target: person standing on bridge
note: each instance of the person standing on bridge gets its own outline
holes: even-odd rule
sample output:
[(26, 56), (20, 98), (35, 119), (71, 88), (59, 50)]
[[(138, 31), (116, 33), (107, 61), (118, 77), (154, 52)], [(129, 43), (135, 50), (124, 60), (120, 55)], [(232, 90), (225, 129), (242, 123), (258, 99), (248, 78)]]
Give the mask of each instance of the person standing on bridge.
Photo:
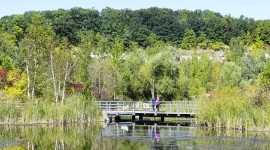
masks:
[(151, 101), (152, 101), (152, 105), (153, 111), (155, 111), (156, 103), (156, 99), (153, 97)]
[(160, 105), (160, 101), (159, 97), (157, 97), (156, 104), (157, 111), (159, 111)]

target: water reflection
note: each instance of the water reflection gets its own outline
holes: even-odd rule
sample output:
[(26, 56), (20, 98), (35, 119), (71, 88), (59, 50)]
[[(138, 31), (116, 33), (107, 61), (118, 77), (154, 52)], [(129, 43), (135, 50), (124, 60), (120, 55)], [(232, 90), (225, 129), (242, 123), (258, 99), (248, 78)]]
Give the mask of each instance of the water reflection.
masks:
[[(262, 133), (256, 132), (244, 132), (232, 130), (216, 130), (204, 128), (194, 127), (181, 126), (180, 124), (171, 125), (152, 123), (139, 124), (124, 122), (126, 123), (110, 124), (105, 128), (102, 129), (102, 139), (119, 139), (128, 141), (131, 140), (136, 142), (140, 145), (146, 145), (147, 149), (270, 149), (270, 138), (269, 134)], [(124, 125), (127, 130), (122, 130)]]
[(84, 124), (68, 125), (64, 126), (56, 125), (18, 126), (0, 126), (0, 149), (4, 148), (23, 149), (50, 149), (72, 150), (74, 149), (78, 150), (82, 149), (97, 150), (120, 150), (137, 149), (141, 150), (156, 149), (270, 149), (270, 138), (269, 133), (255, 132), (246, 132), (222, 130), (215, 130), (204, 128), (185, 126), (181, 123), (177, 123), (173, 124), (169, 123), (147, 122), (121, 122), (123, 123), (99, 124)]
[(160, 138), (160, 133), (159, 129), (161, 128), (157, 127), (156, 123), (155, 125), (151, 127), (152, 129), (152, 142), (158, 142)]

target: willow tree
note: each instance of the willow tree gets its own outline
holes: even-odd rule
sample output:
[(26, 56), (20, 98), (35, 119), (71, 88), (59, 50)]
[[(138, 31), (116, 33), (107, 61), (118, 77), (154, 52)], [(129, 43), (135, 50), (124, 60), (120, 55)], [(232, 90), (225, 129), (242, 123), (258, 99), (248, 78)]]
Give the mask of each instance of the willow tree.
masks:
[(162, 52), (152, 56), (148, 56), (147, 60), (146, 60), (145, 64), (142, 65), (139, 71), (140, 73), (141, 79), (141, 83), (144, 83), (146, 87), (150, 89), (151, 95), (153, 97), (155, 97), (155, 95), (158, 95), (169, 100), (172, 100), (175, 93), (176, 82), (177, 78), (178, 71), (177, 56), (175, 53), (174, 49), (170, 48), (171, 47), (166, 47)]

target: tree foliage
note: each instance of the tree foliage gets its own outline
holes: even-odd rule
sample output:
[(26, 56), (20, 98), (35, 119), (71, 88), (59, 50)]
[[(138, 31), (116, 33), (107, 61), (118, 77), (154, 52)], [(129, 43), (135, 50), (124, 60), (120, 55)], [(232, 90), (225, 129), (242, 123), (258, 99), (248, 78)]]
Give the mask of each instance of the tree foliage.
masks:
[[(16, 99), (25, 99), (29, 100), (44, 99), (51, 101), (65, 103), (65, 99), (80, 94), (87, 100), (129, 99), (140, 100), (158, 96), (165, 100), (180, 100), (211, 93), (216, 90), (226, 87), (243, 88), (248, 85), (255, 86), (258, 82), (264, 85), (268, 85), (266, 60), (268, 56), (270, 26), (269, 20), (256, 20), (242, 16), (235, 18), (229, 15), (225, 17), (219, 13), (208, 10), (175, 10), (154, 7), (145, 9), (134, 10), (124, 9), (120, 10), (107, 7), (100, 11), (91, 9), (75, 8), (67, 10), (62, 9), (51, 11), (32, 11), (19, 15), (6, 16), (0, 19), (0, 91)], [(183, 49), (184, 53), (180, 55), (179, 49)], [(226, 54), (225, 62), (222, 52)], [(221, 57), (223, 59), (215, 59)]]

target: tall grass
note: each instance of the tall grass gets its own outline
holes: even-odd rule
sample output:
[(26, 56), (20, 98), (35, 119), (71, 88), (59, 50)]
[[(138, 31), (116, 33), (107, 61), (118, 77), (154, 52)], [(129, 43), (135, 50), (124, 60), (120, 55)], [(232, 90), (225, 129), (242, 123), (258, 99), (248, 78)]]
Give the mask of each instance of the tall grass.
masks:
[(99, 119), (101, 115), (99, 109), (95, 104), (90, 102), (86, 102), (82, 97), (78, 96), (74, 96), (66, 100), (64, 104), (60, 105), (56, 105), (55, 103), (44, 102), (40, 102), (36, 103), (28, 102), (20, 104), (13, 102), (4, 102), (0, 103), (0, 123), (4, 124), (21, 123), (76, 123), (89, 122), (94, 121)]
[(231, 88), (224, 88), (220, 90), (215, 92), (214, 92), (210, 98), (201, 99), (200, 104), (199, 115), (198, 113), (197, 121), (202, 124), (206, 125), (210, 127), (218, 127), (230, 129), (253, 130), (270, 130), (270, 101), (258, 106), (254, 103), (254, 99), (256, 92), (252, 89), (245, 89), (243, 90)]

